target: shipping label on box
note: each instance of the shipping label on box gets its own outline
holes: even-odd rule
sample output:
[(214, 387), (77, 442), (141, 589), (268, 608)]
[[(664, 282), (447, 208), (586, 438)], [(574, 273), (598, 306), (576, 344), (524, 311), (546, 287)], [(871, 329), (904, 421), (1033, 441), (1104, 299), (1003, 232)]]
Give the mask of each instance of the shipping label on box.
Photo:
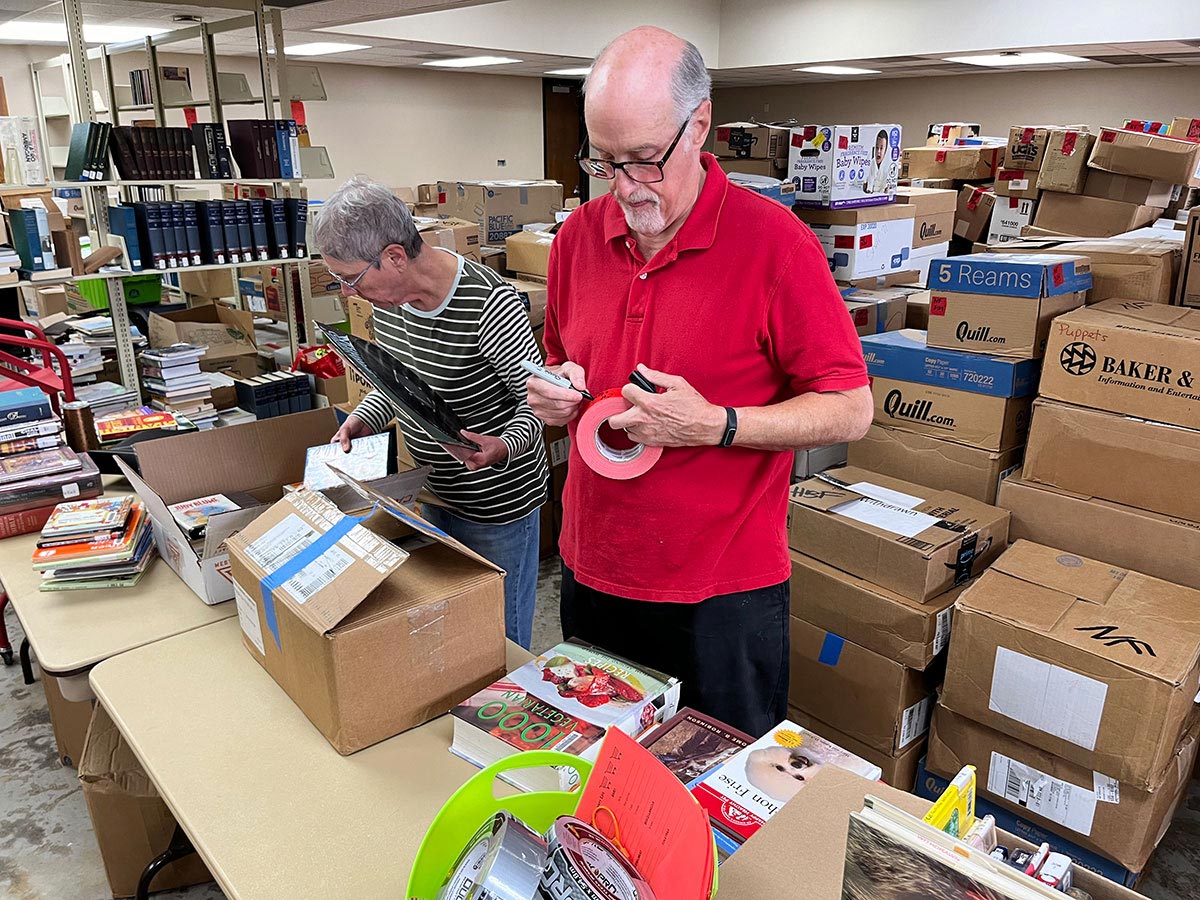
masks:
[(1042, 165), (1037, 174), (1037, 189), (1044, 191), (1057, 191), (1076, 194), (1083, 190), (1088, 170), (1087, 164), (1096, 136), (1085, 131), (1070, 129), (1052, 129), (1049, 134)]
[(931, 292), (929, 327), (927, 340), (930, 347), (979, 352), (1022, 359), (1037, 359), (1043, 357), (1052, 320), (1057, 316), (1084, 305), (1086, 293), (1082, 292), (1037, 298), (950, 292), (935, 290)]
[(1038, 182), (1038, 171), (1018, 169), (1005, 168), (998, 171), (994, 187), (995, 192), (998, 196), (1037, 200), (1039, 191)]
[(795, 127), (792, 131), (788, 176), (796, 185), (795, 202), (797, 206), (834, 209), (890, 203), (894, 200), (899, 172), (901, 129), (896, 124), (871, 124), (867, 125), (812, 125)]
[(869, 374), (874, 377), (914, 382), (1001, 397), (1019, 397), (1031, 395), (1036, 391), (1040, 366), (1032, 360), (1018, 360), (950, 349), (928, 347), (925, 332), (912, 329), (904, 329), (896, 332), (864, 337), (862, 343)]
[(1037, 202), (1033, 200), (1010, 197), (998, 197), (993, 208), (987, 240), (989, 244), (1001, 244), (1021, 238), (1023, 229), (1032, 224)]
[(1033, 397), (1012, 398), (992, 397), (930, 385), (872, 377), (872, 388), (876, 423), (955, 441), (989, 451), (1002, 451), (1023, 445), (1028, 431)]

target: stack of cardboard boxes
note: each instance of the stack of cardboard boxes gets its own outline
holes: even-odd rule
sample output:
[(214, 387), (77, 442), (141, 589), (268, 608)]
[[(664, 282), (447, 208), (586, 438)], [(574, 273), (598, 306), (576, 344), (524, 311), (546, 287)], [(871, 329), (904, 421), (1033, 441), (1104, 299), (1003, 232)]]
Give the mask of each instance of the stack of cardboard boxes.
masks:
[(959, 243), (980, 241), (987, 235), (996, 201), (991, 185), (1005, 162), (1007, 147), (1004, 139), (981, 137), (978, 123), (941, 123), (930, 126), (926, 146), (905, 148), (901, 157), (902, 168), (901, 177), (905, 185), (916, 188), (948, 189), (956, 192), (951, 228), (945, 239), (957, 238)]
[(902, 186), (897, 189), (897, 201), (912, 206), (914, 213), (913, 230), (909, 266), (918, 273), (917, 284), (926, 284), (929, 267), (933, 259), (949, 255), (951, 238), (954, 232), (959, 195), (953, 190), (924, 187)]
[(911, 790), (919, 761), (924, 753), (929, 717), (942, 675), (953, 605), (966, 583), (996, 558), (1007, 544), (1008, 512), (949, 491), (937, 491), (849, 466), (792, 485), (789, 515), (789, 543), (792, 551), (789, 718), (880, 766), (889, 785)]
[(716, 126), (713, 148), (723, 170), (728, 173), (739, 173), (781, 180), (788, 179), (787, 167), (793, 129), (788, 125), (776, 125), (753, 122), (732, 122)]

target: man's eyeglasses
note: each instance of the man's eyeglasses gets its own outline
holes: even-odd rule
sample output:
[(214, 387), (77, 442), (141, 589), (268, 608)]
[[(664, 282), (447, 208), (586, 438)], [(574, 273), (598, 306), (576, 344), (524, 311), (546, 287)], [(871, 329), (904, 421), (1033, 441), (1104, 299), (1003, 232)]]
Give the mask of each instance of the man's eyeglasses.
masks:
[(375, 258), (359, 273), (351, 279), (347, 279), (327, 268), (327, 272), (331, 278), (335, 280), (341, 287), (352, 291), (356, 291), (358, 285), (369, 270), (378, 266), (380, 257)]
[(641, 183), (658, 183), (664, 180), (663, 170), (691, 120), (691, 115), (683, 123), (661, 159), (653, 161), (630, 161), (620, 162), (584, 156), (584, 149), (587, 145), (587, 138), (575, 157), (583, 171), (592, 177), (608, 180), (614, 179), (618, 170), (623, 171), (631, 180)]

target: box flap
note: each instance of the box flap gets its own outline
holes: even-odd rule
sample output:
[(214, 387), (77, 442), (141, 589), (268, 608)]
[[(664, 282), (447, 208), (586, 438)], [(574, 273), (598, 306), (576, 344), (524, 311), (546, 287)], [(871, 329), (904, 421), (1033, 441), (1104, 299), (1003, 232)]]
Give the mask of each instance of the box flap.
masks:
[(252, 313), (232, 309), (220, 304), (209, 304), (166, 314), (150, 313), (148, 324), (150, 346), (156, 348), (164, 347), (179, 342), (193, 343), (207, 347), (206, 357), (214, 358), (257, 353)]
[(1107, 604), (1121, 583), (1127, 571), (1097, 561), (1024, 540), (1018, 540), (991, 565), (998, 571), (1024, 581), (1044, 586), (1068, 596), (1102, 606)]
[(832, 226), (857, 226), (869, 223), (906, 219), (915, 219), (916, 213), (915, 208), (910, 204), (891, 203), (890, 204), (844, 209), (797, 209), (796, 213), (805, 223)]
[(1200, 340), (1200, 309), (1193, 309), (1139, 300), (1129, 300), (1112, 298), (1094, 305), (1075, 310), (1062, 317), (1063, 321), (1085, 325), (1089, 323), (1103, 324), (1118, 328), (1123, 327), (1191, 340)]

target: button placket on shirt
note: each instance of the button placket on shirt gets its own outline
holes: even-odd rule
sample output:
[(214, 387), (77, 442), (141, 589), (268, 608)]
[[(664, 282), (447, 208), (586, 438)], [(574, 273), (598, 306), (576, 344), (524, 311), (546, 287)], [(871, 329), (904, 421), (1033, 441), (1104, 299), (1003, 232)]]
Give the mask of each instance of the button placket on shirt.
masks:
[(644, 318), (651, 294), (648, 283), (648, 275), (662, 269), (674, 262), (678, 254), (674, 242), (658, 254), (651, 263), (643, 262), (635, 249), (635, 243), (631, 240), (626, 240), (626, 246), (635, 262), (642, 264), (642, 268), (631, 284), (629, 297), (628, 318), (639, 320)]

